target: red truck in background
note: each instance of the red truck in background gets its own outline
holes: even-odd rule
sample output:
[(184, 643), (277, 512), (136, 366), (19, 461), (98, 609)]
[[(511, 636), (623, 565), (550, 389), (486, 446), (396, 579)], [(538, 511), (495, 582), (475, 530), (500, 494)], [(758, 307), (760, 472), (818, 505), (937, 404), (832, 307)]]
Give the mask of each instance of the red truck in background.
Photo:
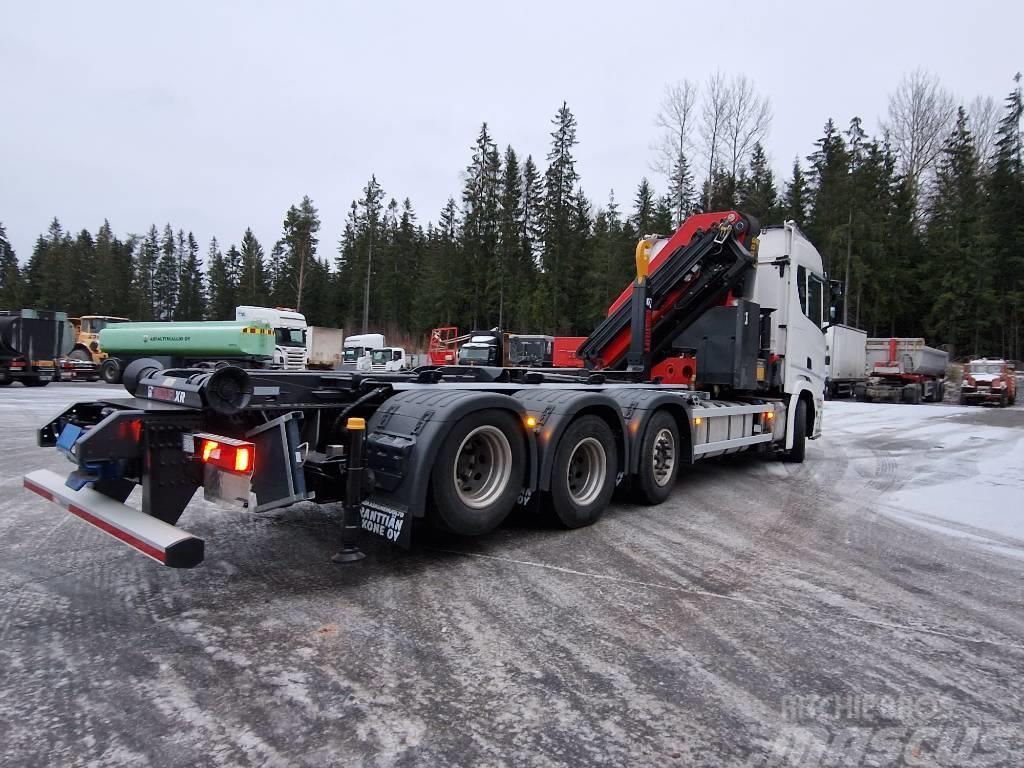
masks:
[(992, 403), (1004, 407), (1015, 404), (1016, 386), (1015, 368), (1005, 360), (981, 358), (971, 361), (964, 367), (960, 398), (960, 405)]

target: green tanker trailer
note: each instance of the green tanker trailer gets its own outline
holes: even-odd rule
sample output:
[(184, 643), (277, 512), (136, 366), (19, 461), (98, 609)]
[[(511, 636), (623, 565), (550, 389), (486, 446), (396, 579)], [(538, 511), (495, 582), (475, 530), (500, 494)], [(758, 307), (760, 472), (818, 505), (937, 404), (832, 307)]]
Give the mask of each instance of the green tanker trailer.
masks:
[(102, 363), (101, 376), (107, 383), (120, 384), (125, 367), (135, 359), (148, 358), (155, 360), (164, 368), (201, 367), (215, 367), (220, 364), (233, 364), (245, 368), (272, 368), (275, 348), (274, 330), (266, 323), (255, 321), (200, 321), (196, 322), (127, 322), (114, 324), (103, 329), (99, 336), (99, 347), (110, 356)]

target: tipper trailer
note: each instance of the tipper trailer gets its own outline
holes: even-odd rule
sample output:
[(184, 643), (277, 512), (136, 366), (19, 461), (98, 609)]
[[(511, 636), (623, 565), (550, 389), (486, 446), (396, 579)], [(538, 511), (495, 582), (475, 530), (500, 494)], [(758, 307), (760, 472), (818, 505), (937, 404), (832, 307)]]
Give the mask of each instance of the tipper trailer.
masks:
[[(207, 498), (261, 512), (303, 501), (343, 503), (340, 561), (359, 559), (356, 537), (360, 528), (407, 547), (419, 518), (455, 535), (479, 535), (495, 529), (516, 506), (544, 508), (568, 529), (591, 524), (601, 516), (617, 486), (627, 486), (643, 503), (659, 503), (669, 496), (682, 466), (710, 457), (754, 449), (802, 462), (806, 440), (820, 436), (825, 349), (821, 328), (825, 283), (820, 256), (792, 223), (761, 233), (752, 218), (730, 212), (691, 217), (670, 239), (646, 238), (637, 247), (637, 279), (581, 348), (592, 364), (587, 370), (438, 366), (407, 372), (318, 372), (164, 369), (155, 361), (137, 360), (125, 371), (125, 386), (133, 398), (78, 402), (44, 425), (38, 432), (39, 445), (60, 449), (77, 467), (66, 477), (44, 469), (24, 477), (25, 486), (169, 567), (192, 567), (203, 560), (204, 541), (174, 526), (198, 487)], [(682, 363), (696, 358), (695, 387), (683, 383)], [(135, 485), (142, 485), (140, 510), (124, 504)]]
[(854, 392), (857, 399), (865, 402), (880, 401), (915, 404), (922, 402), (941, 402), (944, 398), (946, 373), (948, 365), (948, 352), (928, 346), (923, 338), (894, 337), (890, 338), (868, 338), (866, 347), (867, 381), (854, 385)]

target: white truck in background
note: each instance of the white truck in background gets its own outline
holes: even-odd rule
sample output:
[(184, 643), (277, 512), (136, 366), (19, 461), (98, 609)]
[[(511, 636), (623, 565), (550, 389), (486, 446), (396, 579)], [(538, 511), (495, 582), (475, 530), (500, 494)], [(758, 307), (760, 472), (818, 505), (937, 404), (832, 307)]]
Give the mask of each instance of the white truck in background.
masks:
[(369, 370), (371, 356), (374, 350), (383, 349), (385, 345), (384, 335), (377, 333), (351, 335), (343, 340), (343, 368), (355, 368), (361, 370)]
[(268, 323), (275, 332), (274, 367), (281, 370), (296, 371), (306, 370), (308, 360), (306, 337), (307, 323), (304, 315), (294, 310), (279, 307), (273, 308), (250, 306), (238, 306), (236, 310), (236, 320), (251, 321), (262, 321)]
[(867, 331), (840, 324), (828, 325), (825, 332), (827, 372), (825, 390), (826, 399), (853, 397), (856, 385), (866, 381)]
[(307, 367), (311, 369), (332, 370), (340, 368), (343, 361), (344, 333), (343, 329), (314, 326), (309, 326), (307, 330)]
[(350, 336), (344, 340), (344, 351), (343, 368), (354, 369), (362, 371), (393, 372), (412, 368), (411, 361), (404, 348), (386, 346), (384, 334), (370, 333)]

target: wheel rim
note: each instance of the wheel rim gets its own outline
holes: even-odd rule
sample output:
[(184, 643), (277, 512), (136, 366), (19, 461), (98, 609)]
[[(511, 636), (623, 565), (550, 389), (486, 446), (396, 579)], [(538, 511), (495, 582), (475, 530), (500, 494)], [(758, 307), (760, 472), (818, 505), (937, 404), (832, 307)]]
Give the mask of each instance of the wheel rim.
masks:
[(483, 509), (494, 503), (504, 492), (510, 480), (512, 471), (512, 453), (510, 444), (505, 434), (495, 426), (485, 425), (474, 429), (464, 438), (456, 455), (453, 477), (456, 493), (463, 504), (474, 509)]
[(575, 504), (585, 506), (593, 502), (599, 495), (604, 485), (607, 472), (606, 452), (603, 446), (596, 438), (588, 437), (578, 442), (571, 454), (567, 469), (567, 486), (570, 497)]
[(669, 481), (672, 475), (675, 465), (676, 454), (675, 449), (675, 439), (670, 429), (662, 428), (655, 436), (652, 454), (653, 475), (655, 483), (660, 487), (664, 487)]

